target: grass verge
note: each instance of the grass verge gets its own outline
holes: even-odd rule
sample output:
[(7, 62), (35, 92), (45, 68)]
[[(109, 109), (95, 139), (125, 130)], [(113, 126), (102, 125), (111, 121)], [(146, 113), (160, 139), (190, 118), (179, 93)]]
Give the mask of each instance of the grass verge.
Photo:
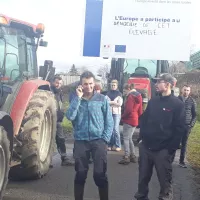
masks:
[(200, 169), (200, 123), (198, 120), (195, 125), (190, 134), (188, 142), (187, 151), (187, 158), (190, 163), (192, 166), (193, 167), (197, 169)]
[(198, 104), (197, 107), (197, 121), (199, 121), (200, 123), (200, 104)]

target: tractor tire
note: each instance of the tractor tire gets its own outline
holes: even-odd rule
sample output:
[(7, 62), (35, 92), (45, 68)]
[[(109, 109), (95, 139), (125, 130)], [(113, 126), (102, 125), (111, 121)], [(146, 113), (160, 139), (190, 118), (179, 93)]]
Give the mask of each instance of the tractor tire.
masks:
[(26, 111), (18, 138), (22, 142), (21, 153), (21, 165), (12, 167), (10, 171), (10, 176), (12, 180), (25, 180), (38, 179), (43, 177), (49, 171), (49, 167), (51, 163), (53, 152), (53, 148), (55, 141), (56, 128), (57, 120), (57, 114), (56, 112), (57, 106), (54, 95), (49, 91), (37, 90), (30, 101)]
[(0, 200), (2, 199), (4, 193), (8, 180), (8, 176), (10, 167), (9, 167), (10, 162), (10, 158), (11, 154), (9, 147), (10, 147), (10, 143), (7, 137), (7, 133), (6, 132), (2, 126), (0, 126)]

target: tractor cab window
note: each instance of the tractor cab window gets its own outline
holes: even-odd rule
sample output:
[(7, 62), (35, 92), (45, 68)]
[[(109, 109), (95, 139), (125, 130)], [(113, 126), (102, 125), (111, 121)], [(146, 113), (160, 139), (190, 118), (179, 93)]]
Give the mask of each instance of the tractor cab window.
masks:
[[(0, 69), (2, 69), (4, 62), (5, 48), (5, 42), (1, 37), (0, 40)], [(1, 74), (3, 72), (1, 71), (0, 71)]]
[(27, 40), (27, 52), (28, 68), (28, 72), (30, 77), (36, 77), (37, 75), (37, 64), (36, 51), (35, 40), (32, 38), (27, 37), (26, 42)]
[(131, 59), (127, 59), (125, 63), (125, 72), (129, 73), (127, 74), (132, 74), (136, 72), (137, 73), (136, 71), (139, 70), (143, 70), (145, 74), (147, 73), (151, 77), (155, 77), (157, 69), (157, 60), (145, 60)]
[(1, 79), (6, 81), (9, 82), (13, 82), (17, 80), (22, 77), (23, 73), (26, 69), (26, 43), (25, 36), (22, 31), (15, 29), (4, 27), (0, 27), (0, 52), (1, 50), (0, 57), (0, 61)]

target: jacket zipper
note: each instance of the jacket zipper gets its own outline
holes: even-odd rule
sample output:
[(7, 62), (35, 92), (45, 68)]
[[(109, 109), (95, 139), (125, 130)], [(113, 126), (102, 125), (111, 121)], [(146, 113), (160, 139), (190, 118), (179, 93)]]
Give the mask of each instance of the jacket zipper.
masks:
[(89, 142), (90, 140), (90, 136), (89, 123), (89, 102), (87, 102), (88, 114), (88, 132)]

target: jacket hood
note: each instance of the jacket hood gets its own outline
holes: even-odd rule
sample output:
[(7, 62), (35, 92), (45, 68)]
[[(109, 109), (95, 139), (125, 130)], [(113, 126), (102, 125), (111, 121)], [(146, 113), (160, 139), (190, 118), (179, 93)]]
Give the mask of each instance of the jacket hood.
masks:
[(139, 104), (140, 102), (141, 94), (135, 90), (131, 90), (129, 94), (130, 96), (131, 94), (134, 98), (136, 103)]
[(137, 90), (133, 89), (129, 91), (128, 94), (132, 93), (133, 92), (137, 92), (135, 91)]

